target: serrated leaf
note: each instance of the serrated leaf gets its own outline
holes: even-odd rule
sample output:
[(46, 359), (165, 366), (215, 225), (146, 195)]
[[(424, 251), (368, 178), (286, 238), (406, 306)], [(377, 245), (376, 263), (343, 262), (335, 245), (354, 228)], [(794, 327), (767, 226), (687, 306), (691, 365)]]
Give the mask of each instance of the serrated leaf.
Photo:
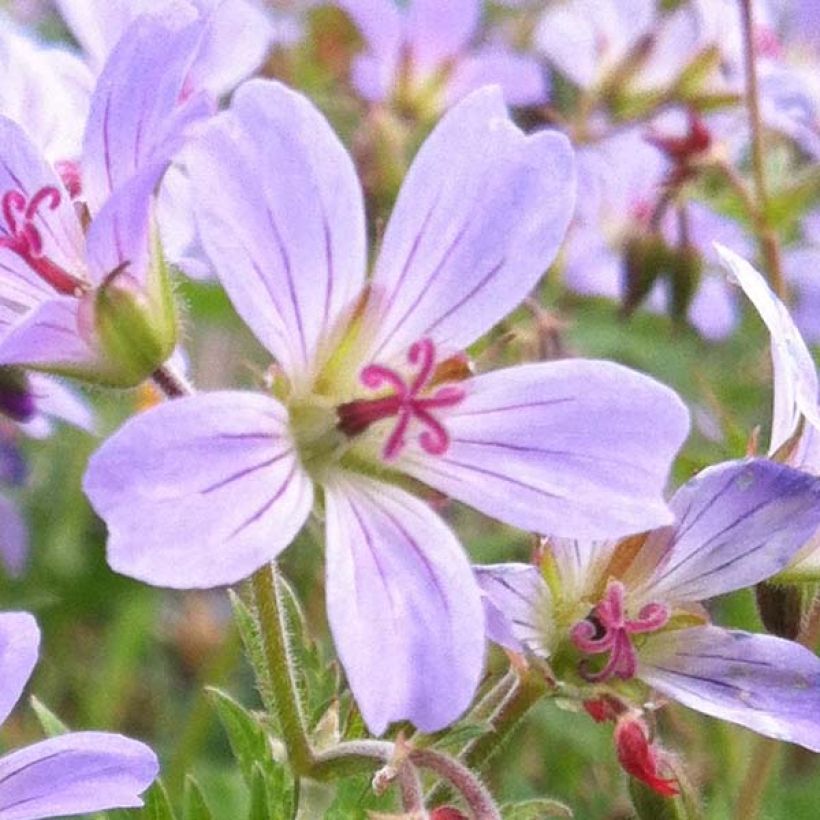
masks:
[(176, 816), (174, 812), (167, 793), (164, 786), (161, 781), (157, 780), (145, 795), (145, 805), (140, 815), (143, 820), (176, 820)]
[(184, 820), (213, 820), (213, 816), (202, 793), (199, 785), (193, 777), (188, 775), (185, 786), (184, 810), (183, 812)]
[(276, 709), (263, 642), (255, 615), (243, 600), (230, 589), (229, 594), (232, 606), (234, 618), (248, 659), (254, 672), (256, 685), (263, 703), (269, 714), (276, 715)]
[(565, 803), (549, 798), (537, 798), (512, 804), (507, 804), (501, 807), (501, 811), (503, 820), (537, 820), (548, 817), (574, 817), (573, 812)]
[(43, 730), (48, 737), (53, 737), (70, 731), (69, 727), (59, 718), (41, 701), (37, 697), (32, 695), (30, 699), (30, 704)]

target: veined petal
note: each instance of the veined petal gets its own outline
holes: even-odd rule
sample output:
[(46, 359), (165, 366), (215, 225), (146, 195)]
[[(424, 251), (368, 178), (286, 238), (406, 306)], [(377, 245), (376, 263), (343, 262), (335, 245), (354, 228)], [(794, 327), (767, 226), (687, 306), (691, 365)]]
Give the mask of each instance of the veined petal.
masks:
[(415, 477), (489, 515), (520, 528), (545, 534), (590, 539), (612, 538), (650, 529), (672, 521), (662, 495), (672, 460), (688, 432), (689, 422), (685, 407), (675, 393), (650, 378), (613, 363), (582, 360), (523, 365), (478, 376), (461, 384), (467, 395), (458, 405), (438, 411), (438, 418), (451, 438), (445, 454), (432, 457), (412, 438), (396, 465)]
[[(20, 126), (6, 117), (0, 117), (0, 197), (13, 190), (20, 193), (28, 205), (37, 192), (51, 188), (57, 196), (42, 202), (32, 215), (31, 223), (37, 231), (42, 244), (41, 254), (72, 274), (83, 275), (84, 241), (81, 227), (69, 195), (54, 170)], [(20, 258), (7, 248), (0, 248), (0, 262), (5, 287), (6, 274), (13, 270), (10, 278), (16, 285), (20, 276), (28, 272), (28, 281), (32, 288), (43, 288), (44, 284), (28, 266), (20, 264)], [(12, 236), (12, 230), (4, 214), (0, 216), (0, 238)], [(16, 221), (22, 222), (19, 210), (14, 208)]]
[(409, 0), (406, 15), (406, 41), (412, 52), (413, 59), (422, 70), (434, 68), (466, 47), (475, 34), (477, 29), (482, 5), (480, 0), (450, 0), (444, 3), (439, 0)]
[(472, 51), (458, 62), (447, 84), (448, 105), (451, 105), (472, 91), (488, 84), (497, 84), (501, 86), (506, 104), (513, 106), (535, 105), (546, 102), (548, 93), (545, 71), (537, 60), (521, 54), (517, 54), (499, 46), (491, 46)]
[(288, 430), (285, 409), (274, 400), (260, 394), (227, 391), (178, 399), (131, 419), (92, 456), (85, 476), (84, 491), (109, 528), (108, 561), (114, 570), (152, 584), (176, 588), (201, 588), (235, 583), (284, 550), (302, 526), (313, 504), (312, 483), (300, 464)]
[(550, 651), (549, 640), (552, 635), (552, 601), (549, 589), (535, 566), (525, 564), (510, 563), (474, 567), (475, 576), (483, 593), (487, 638), (512, 651), (522, 653), (526, 650), (547, 657)]
[(818, 407), (818, 378), (813, 358), (785, 306), (772, 292), (762, 277), (749, 263), (727, 248), (717, 245), (717, 250), (726, 268), (751, 300), (770, 332), (773, 369), (774, 373), (774, 399), (770, 453), (775, 451), (793, 435), (802, 414), (813, 427), (820, 429), (820, 411)]
[(648, 636), (639, 653), (638, 676), (659, 691), (687, 706), (709, 715), (741, 725), (767, 736), (800, 744), (816, 752), (820, 750), (820, 659), (801, 645), (779, 638), (708, 626), (669, 632), (662, 632)]
[(369, 313), (373, 335), (371, 359), (383, 361), (403, 354), (413, 342), (428, 336), (440, 350), (453, 351), (465, 348), (523, 300), (552, 262), (571, 217), (575, 194), (575, 173), (571, 146), (563, 135), (545, 130), (527, 137), (509, 120), (499, 87), (487, 87), (474, 92), (447, 113), (420, 150), (404, 182), (386, 232), (372, 281), (373, 296)]
[(148, 162), (163, 159), (168, 161), (179, 145), (174, 139), (188, 122), (188, 105), (198, 114), (202, 114), (200, 98), (180, 104), (184, 82), (206, 27), (189, 4), (174, 3), (162, 14), (140, 16), (128, 26), (110, 56), (99, 78), (93, 95), (83, 148), (83, 192), (93, 214), (99, 211), (108, 196)]
[(14, 577), (20, 575), (24, 569), (28, 552), (28, 531), (24, 520), (16, 504), (4, 496), (0, 494), (0, 562), (5, 572)]
[(0, 687), (0, 723), (4, 722), (7, 717), (18, 701), (26, 685), (37, 662), (40, 638), (40, 631), (34, 618), (27, 612), (2, 612), (0, 616), (0, 679), (3, 683)]
[(32, 745), (0, 758), (0, 815), (6, 820), (33, 820), (98, 811), (114, 808), (137, 807), (143, 805), (140, 795), (155, 779), (160, 768), (154, 751), (142, 743), (116, 734), (97, 732), (77, 732), (58, 736)]
[(31, 391), (36, 403), (38, 413), (64, 422), (90, 433), (94, 433), (96, 426), (96, 419), (89, 403), (82, 398), (77, 392), (55, 379), (38, 373), (28, 373), (28, 378)]
[(275, 82), (256, 80), (244, 84), (234, 96), (230, 111), (215, 119), (186, 156), (198, 207), (197, 216), (203, 244), (234, 305), (261, 342), (274, 354), (295, 384), (307, 384), (321, 364), (320, 344), (332, 333), (341, 314), (353, 306), (363, 286), (365, 270), (365, 233), (362, 195), (352, 161), (320, 112), (304, 97)]
[(669, 502), (677, 520), (674, 527), (649, 535), (642, 553), (658, 564), (637, 596), (664, 601), (699, 601), (762, 581), (784, 568), (820, 525), (820, 479), (765, 458), (723, 463), (707, 469), (681, 488)]
[(407, 719), (424, 732), (436, 731), (456, 720), (470, 704), (481, 674), (484, 652), (484, 620), (480, 593), (466, 556), (453, 534), (427, 505), (395, 487), (362, 477), (341, 474), (325, 487), (327, 531), (327, 610), (333, 637), (353, 693), (370, 730), (380, 736), (390, 722)]

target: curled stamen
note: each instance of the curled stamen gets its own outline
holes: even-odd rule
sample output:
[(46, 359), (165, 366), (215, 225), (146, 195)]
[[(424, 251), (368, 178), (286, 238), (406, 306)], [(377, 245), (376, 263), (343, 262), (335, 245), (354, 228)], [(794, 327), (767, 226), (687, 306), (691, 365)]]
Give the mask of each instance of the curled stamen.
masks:
[(370, 364), (361, 371), (360, 382), (371, 390), (388, 386), (395, 392), (380, 398), (359, 400), (340, 405), (337, 409), (339, 429), (351, 437), (363, 432), (373, 423), (394, 416), (398, 418), (385, 443), (382, 456), (389, 460), (395, 458), (405, 446), (405, 435), (411, 420), (415, 419), (426, 428), (419, 436), (419, 443), (426, 452), (437, 456), (446, 452), (450, 440), (446, 429), (431, 411), (456, 404), (464, 398), (464, 390), (451, 385), (442, 387), (430, 396), (418, 395), (429, 386), (435, 374), (435, 347), (431, 339), (423, 339), (410, 346), (407, 357), (409, 363), (419, 368), (409, 383), (394, 369), (378, 364)]
[(669, 620), (669, 608), (662, 603), (650, 603), (641, 608), (636, 619), (626, 618), (624, 586), (618, 581), (610, 581), (603, 598), (594, 611), (593, 617), (578, 622), (570, 629), (570, 638), (577, 648), (586, 654), (610, 653), (606, 663), (599, 672), (591, 672), (587, 660), (581, 663), (580, 670), (583, 677), (590, 682), (599, 682), (612, 677), (627, 679), (633, 677), (637, 669), (637, 655), (630, 636), (634, 634), (653, 632), (663, 627)]

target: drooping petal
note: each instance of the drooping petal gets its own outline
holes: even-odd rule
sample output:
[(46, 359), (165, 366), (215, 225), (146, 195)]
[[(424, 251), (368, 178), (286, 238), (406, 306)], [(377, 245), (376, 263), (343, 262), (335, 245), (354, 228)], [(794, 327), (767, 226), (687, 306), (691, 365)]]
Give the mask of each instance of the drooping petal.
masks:
[(658, 565), (645, 583), (643, 595), (648, 599), (666, 601), (698, 601), (754, 584), (775, 574), (782, 569), (820, 526), (820, 480), (808, 474), (765, 459), (727, 462), (708, 468), (681, 488), (669, 502), (677, 520), (674, 527), (650, 535), (642, 552)]
[(302, 526), (313, 504), (312, 484), (299, 462), (287, 428), (286, 412), (276, 401), (258, 393), (220, 392), (175, 400), (131, 419), (93, 455), (84, 478), (84, 491), (109, 528), (108, 561), (114, 570), (152, 584), (176, 588), (204, 588), (233, 583), (244, 578), (285, 548)]
[(481, 11), (481, 4), (479, 0), (453, 0), (443, 3), (438, 0), (409, 0), (406, 15), (406, 41), (411, 51), (413, 60), (422, 71), (434, 68), (464, 49), (475, 34)]
[(552, 614), (552, 602), (549, 590), (535, 565), (509, 563), (474, 567), (476, 578), (483, 592), (487, 637), (502, 646), (515, 652), (522, 653), (526, 650), (546, 656), (550, 653), (550, 639), (554, 630), (551, 622)]
[(40, 632), (35, 620), (28, 612), (2, 612), (0, 616), (0, 679), (3, 683), (0, 687), (0, 723), (3, 723), (19, 699), (37, 662), (40, 637)]
[(522, 301), (551, 263), (562, 240), (571, 215), (575, 193), (573, 151), (563, 134), (545, 131), (526, 137), (508, 118), (500, 87), (487, 87), (474, 92), (447, 113), (420, 150), (404, 182), (386, 232), (372, 282), (373, 293), (369, 318), (372, 323), (372, 358), (382, 361), (402, 355), (415, 341), (429, 336), (441, 350), (456, 351), (466, 347)]
[(481, 674), (485, 639), (481, 597), (465, 553), (447, 526), (422, 502), (392, 486), (363, 477), (339, 475), (326, 488), (327, 544), (327, 610), (334, 641), (357, 703), (370, 730), (380, 736), (390, 722), (408, 719), (424, 732), (435, 731), (455, 721), (470, 704)]
[(593, 540), (641, 532), (672, 521), (662, 495), (672, 460), (688, 432), (688, 413), (675, 393), (648, 377), (612, 363), (582, 360), (565, 361), (531, 364), (488, 373), (460, 384), (467, 394), (459, 404), (439, 411), (439, 419), (451, 437), (449, 447), (443, 455), (429, 455), (411, 438), (397, 465), (413, 476), (491, 516), (521, 528), (547, 534)]
[(92, 213), (99, 211), (108, 196), (149, 161), (168, 160), (179, 147), (185, 127), (205, 113), (202, 98), (195, 96), (183, 103), (180, 99), (185, 79), (204, 32), (205, 24), (188, 4), (173, 3), (163, 14), (140, 16), (129, 25), (111, 54), (99, 78), (93, 97), (83, 145), (83, 191)]
[(774, 381), (774, 400), (770, 452), (774, 452), (793, 435), (801, 415), (816, 428), (820, 428), (820, 412), (818, 408), (818, 380), (813, 358), (785, 306), (772, 292), (762, 277), (749, 263), (727, 248), (718, 245), (717, 250), (726, 268), (751, 300), (770, 332)]
[(661, 692), (687, 706), (709, 715), (741, 725), (767, 736), (799, 744), (815, 751), (820, 751), (820, 659), (801, 645), (779, 638), (708, 626), (649, 635), (639, 653), (638, 676)]
[(496, 84), (501, 86), (506, 104), (513, 106), (537, 105), (546, 102), (548, 94), (545, 72), (539, 62), (532, 58), (512, 52), (499, 46), (490, 46), (472, 51), (456, 64), (454, 71), (447, 84), (447, 95), (448, 105), (452, 105), (467, 94), (485, 85)]
[(198, 207), (197, 216), (203, 244), (235, 307), (257, 337), (276, 357), (295, 384), (306, 384), (321, 364), (320, 345), (334, 329), (341, 314), (353, 305), (363, 285), (365, 269), (365, 234), (362, 195), (351, 159), (318, 110), (304, 97), (277, 83), (255, 79), (243, 85), (233, 98), (231, 110), (211, 123), (188, 155), (188, 166)]
[(28, 531), (24, 520), (16, 504), (4, 496), (0, 494), (0, 562), (5, 572), (14, 577), (19, 576), (25, 567), (28, 551)]
[(115, 734), (99, 732), (77, 732), (58, 736), (32, 745), (0, 758), (0, 815), (6, 820), (30, 820), (144, 805), (139, 795), (155, 780), (159, 770), (157, 758), (153, 751), (143, 743)]

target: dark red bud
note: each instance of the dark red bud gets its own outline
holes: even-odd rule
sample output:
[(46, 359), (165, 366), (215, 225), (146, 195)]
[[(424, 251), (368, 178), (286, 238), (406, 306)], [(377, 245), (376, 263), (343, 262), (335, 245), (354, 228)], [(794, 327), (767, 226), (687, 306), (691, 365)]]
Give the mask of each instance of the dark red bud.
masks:
[(619, 719), (615, 729), (614, 738), (618, 760), (625, 771), (633, 777), (643, 782), (656, 792), (665, 797), (674, 797), (680, 792), (675, 778), (663, 778), (659, 772), (659, 767), (662, 763), (662, 753), (650, 743), (647, 728), (643, 720), (633, 715), (625, 715)]

